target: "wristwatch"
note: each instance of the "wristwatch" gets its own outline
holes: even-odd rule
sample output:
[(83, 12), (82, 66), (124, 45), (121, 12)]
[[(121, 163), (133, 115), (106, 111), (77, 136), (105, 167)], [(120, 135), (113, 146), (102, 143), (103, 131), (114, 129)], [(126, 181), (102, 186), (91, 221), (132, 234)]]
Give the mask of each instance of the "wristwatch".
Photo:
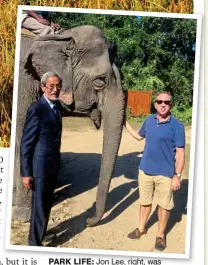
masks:
[(181, 173), (176, 173), (175, 171), (175, 175), (176, 175), (180, 178), (181, 177)]

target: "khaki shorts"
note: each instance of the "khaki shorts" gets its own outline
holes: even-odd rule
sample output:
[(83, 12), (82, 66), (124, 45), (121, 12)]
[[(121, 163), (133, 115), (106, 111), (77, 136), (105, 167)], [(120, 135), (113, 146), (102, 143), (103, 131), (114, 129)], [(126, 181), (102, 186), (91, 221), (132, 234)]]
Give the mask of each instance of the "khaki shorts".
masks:
[(174, 206), (173, 199), (173, 192), (171, 186), (171, 178), (160, 175), (149, 175), (145, 174), (142, 170), (139, 170), (138, 177), (139, 183), (140, 203), (142, 205), (148, 205), (152, 204), (153, 198), (154, 197), (155, 198), (158, 205), (167, 210), (171, 210)]

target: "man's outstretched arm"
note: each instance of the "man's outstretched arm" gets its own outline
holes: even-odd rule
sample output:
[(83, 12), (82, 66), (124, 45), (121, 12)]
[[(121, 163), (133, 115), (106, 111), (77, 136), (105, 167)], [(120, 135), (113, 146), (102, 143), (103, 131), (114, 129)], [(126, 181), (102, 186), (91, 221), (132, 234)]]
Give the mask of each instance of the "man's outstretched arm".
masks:
[(139, 140), (143, 140), (144, 138), (142, 135), (141, 137), (137, 129), (134, 129), (125, 119), (124, 124), (124, 126), (130, 134), (132, 136), (136, 139)]

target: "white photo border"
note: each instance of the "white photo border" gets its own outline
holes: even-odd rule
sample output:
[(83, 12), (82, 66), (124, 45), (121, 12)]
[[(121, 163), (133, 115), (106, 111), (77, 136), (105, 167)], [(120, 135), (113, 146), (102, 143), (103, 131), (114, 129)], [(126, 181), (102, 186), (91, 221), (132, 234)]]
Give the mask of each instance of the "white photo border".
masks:
[[(194, 14), (165, 13), (159, 12), (140, 12), (134, 11), (112, 10), (90, 9), (74, 8), (52, 7), (19, 5), (17, 15), (16, 45), (15, 60), (14, 85), (13, 95), (12, 118), (11, 140), (10, 155), (10, 160), (8, 194), (6, 224), (6, 233), (5, 248), (9, 250), (19, 250), (47, 252), (72, 253), (91, 254), (97, 254), (117, 256), (147, 257), (164, 258), (189, 259), (190, 257), (191, 229), (193, 193), (195, 152), (196, 130), (197, 122), (197, 112), (198, 92), (199, 78), (200, 56), (201, 37), (202, 15)], [(21, 31), (21, 18), (23, 9), (24, 10), (45, 11), (71, 13), (83, 13), (100, 14), (137, 16), (160, 17), (176, 18), (193, 19), (197, 19), (196, 41), (195, 64), (194, 78), (193, 101), (191, 136), (190, 158), (189, 175), (188, 195), (187, 210), (188, 208), (187, 215), (185, 253), (183, 254), (168, 253), (146, 252), (125, 251), (109, 250), (86, 249), (68, 248), (46, 247), (19, 246), (10, 244), (11, 219), (13, 178), (14, 170), (15, 146), (16, 118), (17, 110), (18, 88), (19, 66)]]

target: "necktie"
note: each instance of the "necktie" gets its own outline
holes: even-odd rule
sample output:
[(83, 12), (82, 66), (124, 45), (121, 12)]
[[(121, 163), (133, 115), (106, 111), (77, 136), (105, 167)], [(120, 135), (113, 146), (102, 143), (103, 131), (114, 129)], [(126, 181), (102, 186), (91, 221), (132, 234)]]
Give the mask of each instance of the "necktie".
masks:
[(59, 114), (58, 109), (56, 105), (54, 105), (52, 109), (54, 113), (56, 118), (59, 119)]

